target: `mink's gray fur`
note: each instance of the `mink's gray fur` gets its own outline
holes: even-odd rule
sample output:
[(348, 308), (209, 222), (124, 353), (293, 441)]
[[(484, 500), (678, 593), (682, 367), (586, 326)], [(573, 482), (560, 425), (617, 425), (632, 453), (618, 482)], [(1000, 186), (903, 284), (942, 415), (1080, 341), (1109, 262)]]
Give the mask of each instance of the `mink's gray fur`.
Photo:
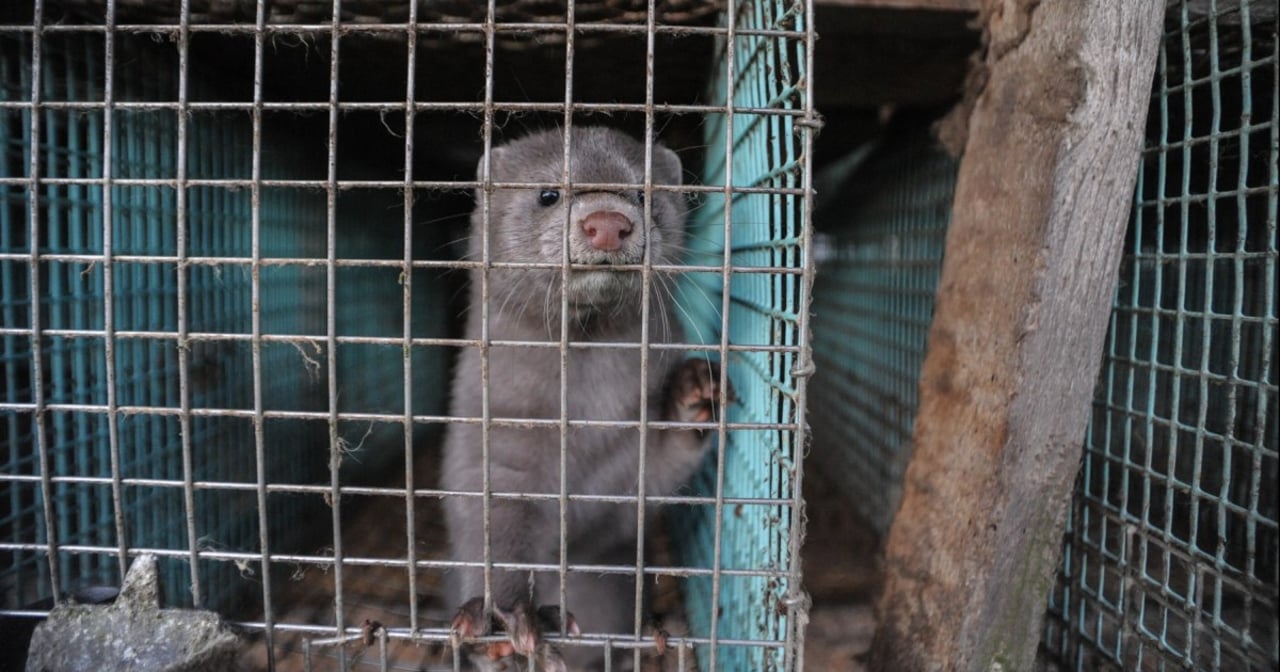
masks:
[[(569, 348), (566, 369), (568, 420), (638, 421), (641, 416), (641, 272), (609, 270), (609, 264), (641, 264), (647, 247), (653, 264), (677, 264), (684, 244), (685, 196), (671, 191), (651, 191), (651, 221), (644, 226), (642, 190), (561, 190), (554, 204), (542, 188), (495, 188), (490, 197), (489, 260), (561, 264), (567, 222), (570, 263), (602, 265), (602, 270), (571, 270), (568, 285), (568, 340), (572, 343), (630, 343), (626, 348)], [(561, 340), (561, 269), (490, 268), (487, 337), (490, 341), (534, 341), (556, 344)], [(560, 420), (560, 348), (493, 345), (488, 350), (490, 418)], [(639, 478), (640, 432), (634, 428), (571, 427), (564, 441), (568, 494), (635, 495)], [(561, 443), (560, 427), (490, 427), (490, 482), (493, 493), (560, 493)], [(574, 501), (568, 506), (565, 535), (569, 564), (634, 566), (636, 559), (636, 505)], [(492, 498), (491, 503), (491, 561), (560, 564), (559, 502)], [(650, 421), (705, 420), (709, 415), (682, 401), (715, 399), (715, 369), (672, 350), (649, 350), (646, 390)], [(587, 126), (572, 130), (570, 183), (644, 183), (645, 144), (615, 130)], [(635, 597), (634, 574), (569, 573), (566, 604), (584, 633), (633, 633)], [(491, 149), (490, 174), (492, 182), (562, 182), (563, 132), (550, 129)], [(645, 494), (670, 495), (690, 476), (702, 459), (706, 448), (699, 431), (650, 428), (646, 440)], [(453, 423), (447, 429), (441, 485), (447, 490), (482, 491), (482, 435), (480, 425)], [(485, 558), (482, 498), (453, 496), (445, 500), (451, 560), (479, 562)], [(529, 572), (492, 570), (493, 607), (506, 610), (522, 597), (535, 606), (560, 602), (557, 572), (538, 572), (530, 595)], [(481, 351), (470, 346), (461, 352), (452, 386), (452, 417), (482, 417)], [(653, 274), (647, 330), (650, 343), (679, 343), (682, 339), (668, 278)], [(617, 250), (597, 250), (579, 224), (588, 214), (603, 211), (621, 213), (636, 225)], [(484, 593), (482, 569), (454, 569), (445, 578), (454, 607)], [(656, 185), (681, 185), (682, 167), (675, 152), (654, 143), (651, 182)], [(481, 271), (472, 269), (466, 338), (483, 338)], [(469, 249), (471, 260), (482, 260), (483, 194), (477, 191)], [(576, 647), (564, 653), (574, 669), (602, 667), (601, 648)]]

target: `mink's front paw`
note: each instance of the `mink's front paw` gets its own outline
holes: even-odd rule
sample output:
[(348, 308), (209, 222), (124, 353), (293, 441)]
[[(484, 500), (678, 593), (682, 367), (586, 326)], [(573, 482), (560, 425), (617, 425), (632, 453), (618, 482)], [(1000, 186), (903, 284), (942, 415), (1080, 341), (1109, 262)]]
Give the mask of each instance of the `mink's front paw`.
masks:
[[(719, 399), (720, 368), (718, 364), (699, 358), (689, 358), (673, 373), (667, 389), (667, 412), (669, 420), (684, 422), (712, 422), (716, 417), (716, 409)], [(731, 384), (727, 391), (727, 401), (736, 400)]]
[(468, 640), (484, 636), (490, 633), (490, 619), (485, 612), (483, 597), (475, 597), (463, 604), (455, 614), (450, 627), (451, 633), (457, 640)]
[[(451, 629), (455, 646), (462, 646), (467, 641), (486, 636), (500, 629), (505, 631), (506, 641), (466, 644), (474, 664), (478, 657), (498, 665), (504, 670), (508, 664), (518, 665), (518, 656), (537, 659), (545, 672), (567, 672), (567, 667), (558, 650), (542, 641), (543, 632), (558, 633), (562, 627), (560, 607), (553, 605), (546, 605), (534, 610), (527, 600), (519, 599), (508, 610), (495, 606), (492, 618), (485, 613), (483, 597), (475, 597), (459, 608), (451, 624)], [(581, 632), (572, 613), (567, 612), (563, 627), (570, 636), (580, 636)]]
[[(517, 601), (509, 611), (496, 607), (495, 612), (507, 633), (515, 652), (527, 656), (533, 655), (541, 642), (543, 632), (558, 633), (561, 627), (560, 609), (558, 605), (544, 605), (535, 611), (529, 603), (523, 599)], [(581, 632), (572, 613), (567, 611), (568, 615), (564, 622), (564, 628), (570, 636), (580, 636)]]

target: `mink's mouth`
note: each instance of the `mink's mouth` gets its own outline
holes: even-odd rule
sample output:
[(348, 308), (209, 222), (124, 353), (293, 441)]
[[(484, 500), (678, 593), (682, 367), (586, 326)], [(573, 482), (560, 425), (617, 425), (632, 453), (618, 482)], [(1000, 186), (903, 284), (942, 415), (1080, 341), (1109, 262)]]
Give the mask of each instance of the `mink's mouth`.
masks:
[[(638, 275), (634, 273), (617, 271), (602, 268), (602, 270), (576, 270), (570, 275), (567, 290), (569, 299), (575, 303), (589, 305), (612, 303), (631, 293), (638, 280)], [(611, 264), (596, 264), (605, 267)]]
[(609, 267), (634, 263), (639, 263), (638, 260), (633, 261), (623, 254), (619, 253), (599, 253), (582, 255), (577, 258), (571, 258), (570, 263), (580, 265), (588, 265), (600, 267)]
[(595, 264), (601, 266), (602, 270), (576, 270), (571, 273), (569, 278), (570, 284), (597, 283), (624, 282), (627, 274), (622, 272), (606, 269), (611, 264)]
[(643, 249), (626, 249), (617, 251), (579, 250), (571, 251), (569, 262), (574, 265), (586, 265), (604, 268), (610, 268), (618, 266), (638, 265), (643, 263)]

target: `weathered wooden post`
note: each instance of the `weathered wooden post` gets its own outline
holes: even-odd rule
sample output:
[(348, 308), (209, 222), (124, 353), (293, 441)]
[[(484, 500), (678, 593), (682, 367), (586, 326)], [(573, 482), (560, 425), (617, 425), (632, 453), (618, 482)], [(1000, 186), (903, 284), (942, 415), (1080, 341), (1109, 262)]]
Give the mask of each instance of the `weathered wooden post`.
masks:
[(872, 651), (872, 668), (886, 672), (921, 670), (1031, 670), (1058, 559), (1070, 491), (1079, 461), (1132, 196), (1164, 7), (1162, 0), (985, 0), (981, 14), (987, 37), (986, 57), (978, 67), (971, 113), (956, 126), (967, 133), (921, 386), (912, 460), (907, 472), (903, 500), (889, 537), (885, 556), (886, 582), (878, 606), (880, 625)]

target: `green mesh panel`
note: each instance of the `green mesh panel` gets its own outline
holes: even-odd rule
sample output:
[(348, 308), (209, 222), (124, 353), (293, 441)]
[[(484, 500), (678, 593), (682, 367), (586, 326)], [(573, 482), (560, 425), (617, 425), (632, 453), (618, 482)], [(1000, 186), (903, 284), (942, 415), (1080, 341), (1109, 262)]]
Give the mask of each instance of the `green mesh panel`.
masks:
[(1171, 3), (1147, 125), (1146, 143), (1082, 468), (1072, 505), (1060, 576), (1050, 598), (1045, 647), (1066, 669), (1219, 670), (1275, 670), (1280, 661), (1277, 645), (1277, 386), (1275, 369), (1277, 232), (1277, 47), (1274, 2)]
[(814, 216), (821, 235), (816, 245), (818, 270), (813, 299), (814, 358), (818, 371), (809, 390), (815, 463), (839, 483), (860, 516), (880, 534), (887, 533), (899, 503), (904, 472), (911, 454), (910, 442), (918, 398), (918, 384), (940, 271), (956, 176), (956, 163), (932, 143), (927, 131), (922, 130), (856, 153), (829, 173), (832, 182), (819, 189), (821, 207)]

